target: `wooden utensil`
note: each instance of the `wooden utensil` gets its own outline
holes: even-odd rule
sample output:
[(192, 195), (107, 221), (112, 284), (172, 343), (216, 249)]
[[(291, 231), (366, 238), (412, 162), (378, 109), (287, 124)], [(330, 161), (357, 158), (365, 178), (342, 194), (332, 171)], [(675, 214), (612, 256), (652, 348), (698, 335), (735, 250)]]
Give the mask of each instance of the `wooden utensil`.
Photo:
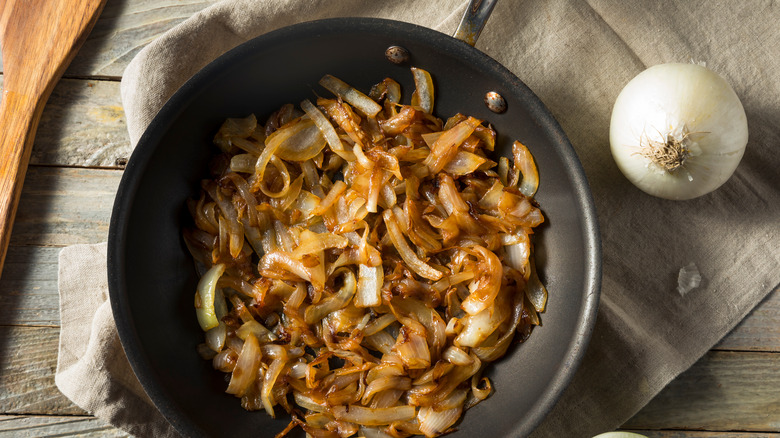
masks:
[(4, 79), (2, 99), (0, 103), (0, 275), (4, 263), (16, 211), (38, 124), (45, 104), (55, 85), (87, 37), (102, 10), (105, 0), (0, 0), (0, 44), (2, 48)]

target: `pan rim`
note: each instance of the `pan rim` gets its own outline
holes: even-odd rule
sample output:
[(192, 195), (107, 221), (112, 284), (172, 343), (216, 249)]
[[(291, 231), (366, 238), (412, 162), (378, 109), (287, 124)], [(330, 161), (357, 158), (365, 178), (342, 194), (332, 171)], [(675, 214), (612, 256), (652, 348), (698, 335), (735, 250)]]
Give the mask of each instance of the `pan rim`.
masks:
[(550, 411), (570, 382), (582, 361), (594, 327), (601, 287), (601, 241), (595, 205), (582, 165), (567, 137), (557, 121), (538, 97), (521, 80), (492, 57), (465, 43), (438, 31), (410, 23), (379, 18), (351, 17), (339, 17), (304, 22), (277, 29), (251, 39), (229, 50), (206, 65), (185, 82), (169, 99), (151, 121), (141, 137), (126, 166), (117, 191), (110, 222), (107, 257), (109, 292), (112, 311), (121, 343), (133, 370), (147, 394), (160, 412), (178, 431), (189, 436), (205, 435), (203, 431), (172, 403), (169, 396), (156, 382), (158, 378), (142, 346), (130, 311), (128, 291), (125, 286), (128, 219), (126, 212), (131, 210), (144, 173), (162, 137), (187, 105), (197, 97), (201, 87), (226, 67), (236, 62), (239, 58), (263, 45), (308, 32), (327, 32), (347, 28), (351, 31), (381, 28), (405, 33), (420, 38), (434, 38), (443, 45), (443, 50), (478, 58), (507, 80), (530, 104), (529, 109), (544, 130), (556, 137), (552, 141), (559, 146), (558, 153), (568, 171), (575, 190), (573, 197), (579, 203), (584, 243), (587, 252), (584, 256), (584, 268), (583, 304), (565, 355), (565, 361), (558, 370), (533, 408), (525, 417), (532, 417), (534, 421), (526, 421), (524, 430), (516, 430), (518, 436), (526, 435), (536, 428)]

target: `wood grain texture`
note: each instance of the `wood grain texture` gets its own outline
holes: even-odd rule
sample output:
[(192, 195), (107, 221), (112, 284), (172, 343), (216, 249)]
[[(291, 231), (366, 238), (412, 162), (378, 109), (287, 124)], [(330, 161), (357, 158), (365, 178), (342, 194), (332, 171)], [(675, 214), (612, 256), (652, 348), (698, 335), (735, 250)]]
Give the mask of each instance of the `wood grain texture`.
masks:
[[(65, 77), (86, 77), (119, 79), (127, 65), (140, 50), (157, 37), (201, 10), (217, 2), (219, 0), (108, 0), (96, 24), (81, 49), (65, 72)], [(4, 71), (2, 60), (0, 60), (0, 71)]]
[(56, 327), (60, 326), (59, 303), (59, 297), (57, 287), (58, 263), (59, 248), (54, 247), (18, 246), (10, 246), (6, 260), (4, 273), (0, 281), (0, 325), (10, 325), (47, 326)]
[(86, 415), (84, 411), (76, 406), (57, 389), (54, 380), (56, 368), (59, 329), (46, 327), (14, 327), (0, 326), (0, 412), (4, 414), (29, 414)]
[(83, 47), (66, 72), (66, 76), (82, 77), (87, 76), (109, 77), (116, 78), (121, 76), (127, 65), (142, 48), (162, 34), (206, 7), (216, 3), (216, 0), (109, 0), (101, 16)]
[[(112, 81), (63, 79), (55, 87), (43, 111), (30, 158), (30, 164), (69, 166), (121, 167), (131, 153), (124, 112), (120, 99), (119, 82)], [(2, 91), (3, 77), (0, 75), (0, 91)]]
[(77, 416), (34, 416), (0, 415), (0, 438), (9, 437), (19, 438), (38, 437), (53, 437), (76, 436), (84, 438), (109, 438), (126, 437), (131, 436), (115, 428), (102, 420), (93, 417)]
[(625, 430), (631, 432), (643, 435), (649, 438), (776, 438), (780, 437), (779, 433), (762, 432), (758, 433), (752, 432), (718, 432), (696, 431), (689, 431), (667, 430), (661, 431), (639, 430)]
[(727, 336), (717, 345), (714, 349), (727, 350), (758, 351), (765, 351), (780, 352), (780, 287), (772, 292)]
[(31, 167), (28, 172), (27, 181), (24, 188), (11, 241), (13, 245), (60, 246), (82, 243), (96, 243), (106, 241), (111, 211), (116, 192), (121, 176), (121, 171), (113, 170), (49, 167)]
[(622, 427), (629, 429), (695, 429), (715, 431), (780, 432), (780, 353), (719, 352), (715, 351), (707, 354), (693, 366), (673, 381), (643, 409)]

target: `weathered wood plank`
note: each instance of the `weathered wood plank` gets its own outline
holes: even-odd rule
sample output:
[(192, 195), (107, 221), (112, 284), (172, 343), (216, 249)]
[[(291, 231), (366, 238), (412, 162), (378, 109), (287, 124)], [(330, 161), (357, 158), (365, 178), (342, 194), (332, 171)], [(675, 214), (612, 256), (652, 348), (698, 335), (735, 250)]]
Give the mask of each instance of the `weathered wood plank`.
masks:
[(117, 170), (44, 167), (33, 166), (28, 170), (11, 238), (11, 245), (54, 246), (61, 246), (79, 243), (96, 243), (107, 240), (108, 227), (113, 203), (122, 172)]
[(129, 157), (131, 151), (126, 125), (124, 111), (120, 101), (119, 83), (110, 81), (76, 80), (63, 79), (56, 86), (45, 107), (36, 137), (31, 158), (31, 164), (82, 166), (118, 166), (118, 161)]
[(752, 432), (715, 432), (699, 431), (677, 430), (665, 430), (661, 431), (641, 430), (625, 430), (628, 432), (632, 432), (646, 436), (648, 438), (775, 438), (780, 437), (779, 433), (761, 432), (756, 433)]
[[(131, 152), (123, 108), (120, 99), (119, 83), (114, 81), (79, 80), (63, 79), (57, 84), (44, 109), (35, 140), (31, 158), (31, 164), (104, 167), (120, 167), (121, 162), (129, 157)], [(0, 91), (4, 78), (0, 75)]]
[(105, 438), (126, 437), (131, 436), (126, 433), (97, 418), (80, 416), (32, 416), (0, 415), (0, 437), (16, 437), (20, 438), (33, 437), (52, 437), (75, 436), (90, 438)]
[(8, 252), (2, 277), (0, 277), (0, 325), (60, 326), (59, 308), (59, 299), (57, 285), (59, 247), (41, 247), (11, 246)]
[[(85, 43), (65, 73), (66, 77), (71, 76), (82, 77), (93, 76), (119, 78), (130, 61), (144, 46), (165, 32), (218, 0), (108, 0), (99, 19)], [(0, 61), (0, 71), (3, 66)]]
[(54, 377), (56, 369), (59, 329), (47, 327), (16, 327), (0, 326), (0, 414), (25, 414), (86, 415), (84, 411), (76, 406), (56, 388)]
[(131, 59), (145, 46), (160, 35), (204, 8), (216, 2), (216, 0), (109, 0), (88, 39), (66, 72), (66, 76), (97, 76), (120, 77)]
[(714, 349), (725, 350), (766, 351), (780, 352), (780, 288), (773, 291), (728, 335), (717, 345)]
[(780, 432), (780, 353), (726, 352), (715, 351), (707, 354), (687, 371), (673, 381), (643, 409), (622, 427), (630, 429), (696, 429), (714, 431), (731, 431)]

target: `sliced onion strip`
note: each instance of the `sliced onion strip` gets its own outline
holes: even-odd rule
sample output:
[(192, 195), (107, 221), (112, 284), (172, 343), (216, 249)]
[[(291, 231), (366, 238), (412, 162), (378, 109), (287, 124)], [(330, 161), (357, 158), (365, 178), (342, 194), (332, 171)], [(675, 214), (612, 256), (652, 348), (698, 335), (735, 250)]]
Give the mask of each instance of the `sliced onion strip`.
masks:
[(319, 81), (320, 85), (327, 89), (360, 111), (364, 116), (374, 117), (383, 108), (366, 95), (339, 79), (331, 75), (325, 75)]
[(420, 259), (409, 246), (398, 226), (396, 217), (392, 210), (385, 210), (382, 215), (390, 237), (391, 241), (398, 251), (402, 258), (409, 266), (413, 270), (419, 275), (430, 280), (438, 280), (443, 276), (442, 272), (437, 270)]

